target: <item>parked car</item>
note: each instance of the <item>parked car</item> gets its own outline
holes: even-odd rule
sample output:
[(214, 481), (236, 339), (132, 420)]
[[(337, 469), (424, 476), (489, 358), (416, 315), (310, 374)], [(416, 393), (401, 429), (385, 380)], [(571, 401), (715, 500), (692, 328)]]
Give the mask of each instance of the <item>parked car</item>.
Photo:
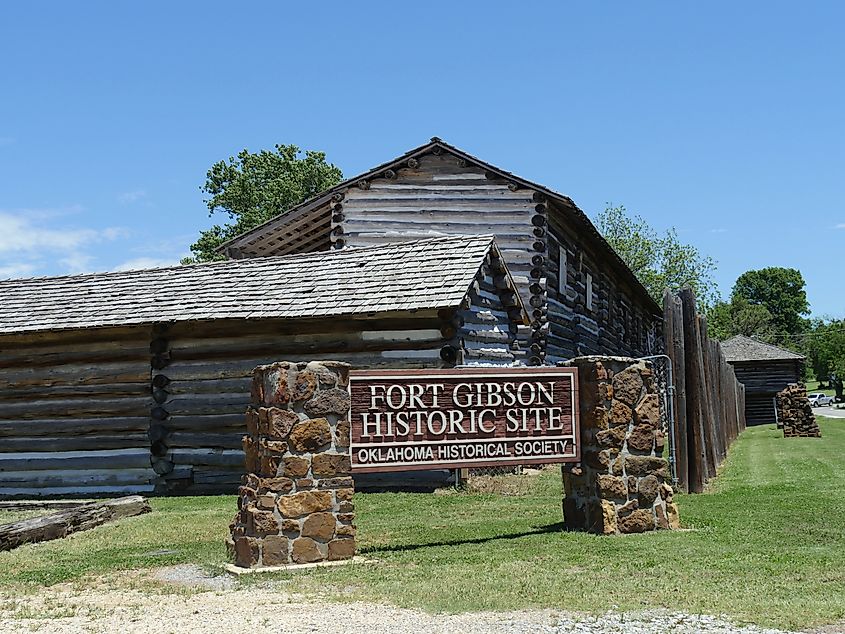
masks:
[(811, 407), (828, 406), (834, 403), (834, 398), (826, 395), (822, 393), (812, 393), (808, 395), (808, 397)]

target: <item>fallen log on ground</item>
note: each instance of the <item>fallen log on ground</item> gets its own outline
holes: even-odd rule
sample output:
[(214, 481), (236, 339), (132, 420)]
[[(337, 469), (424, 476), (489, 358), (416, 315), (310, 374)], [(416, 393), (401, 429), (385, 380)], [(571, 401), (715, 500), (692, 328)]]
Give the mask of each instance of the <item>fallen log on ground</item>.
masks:
[(147, 500), (141, 496), (134, 495), (103, 502), (89, 503), (67, 510), (0, 526), (0, 551), (12, 549), (24, 544), (40, 542), (65, 537), (70, 534), (91, 529), (108, 522), (149, 512), (151, 509)]

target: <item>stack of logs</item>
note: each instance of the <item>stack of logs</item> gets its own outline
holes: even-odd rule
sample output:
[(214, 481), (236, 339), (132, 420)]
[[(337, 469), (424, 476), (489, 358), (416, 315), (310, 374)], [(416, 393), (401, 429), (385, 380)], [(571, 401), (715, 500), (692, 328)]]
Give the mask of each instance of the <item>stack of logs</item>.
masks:
[(803, 384), (791, 384), (776, 395), (776, 402), (778, 421), (778, 425), (783, 428), (784, 437), (821, 437), (820, 430), (816, 422), (811, 406), (807, 397), (806, 388)]
[(252, 403), (247, 413), (247, 436), (243, 438), (247, 472), (238, 496), (239, 511), (230, 527), (232, 539), (227, 543), (238, 567), (262, 567), (309, 563), (353, 558), (355, 550), (355, 530), (352, 497), (353, 491), (349, 450), (350, 434), (349, 419), (348, 364), (316, 361), (308, 363), (277, 363), (256, 368), (253, 376)]

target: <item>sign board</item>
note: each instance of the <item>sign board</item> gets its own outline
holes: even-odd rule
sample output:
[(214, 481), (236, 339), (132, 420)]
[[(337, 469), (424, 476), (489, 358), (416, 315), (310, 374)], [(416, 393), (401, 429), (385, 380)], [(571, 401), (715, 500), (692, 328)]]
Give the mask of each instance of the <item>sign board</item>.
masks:
[(579, 446), (577, 369), (571, 368), (520, 368), (502, 367), (437, 370), (359, 370), (350, 372), (352, 470), (357, 473), (555, 463), (580, 461)]

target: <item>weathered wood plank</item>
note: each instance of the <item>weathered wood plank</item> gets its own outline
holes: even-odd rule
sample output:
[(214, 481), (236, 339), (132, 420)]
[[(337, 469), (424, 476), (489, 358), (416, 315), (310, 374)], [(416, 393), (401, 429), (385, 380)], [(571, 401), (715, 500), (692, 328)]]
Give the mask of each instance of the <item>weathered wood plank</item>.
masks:
[(26, 543), (35, 543), (64, 537), (70, 534), (94, 528), (107, 522), (146, 513), (151, 511), (149, 504), (142, 496), (130, 496), (106, 502), (86, 504), (79, 507), (6, 525), (0, 525), (0, 550), (10, 550)]

